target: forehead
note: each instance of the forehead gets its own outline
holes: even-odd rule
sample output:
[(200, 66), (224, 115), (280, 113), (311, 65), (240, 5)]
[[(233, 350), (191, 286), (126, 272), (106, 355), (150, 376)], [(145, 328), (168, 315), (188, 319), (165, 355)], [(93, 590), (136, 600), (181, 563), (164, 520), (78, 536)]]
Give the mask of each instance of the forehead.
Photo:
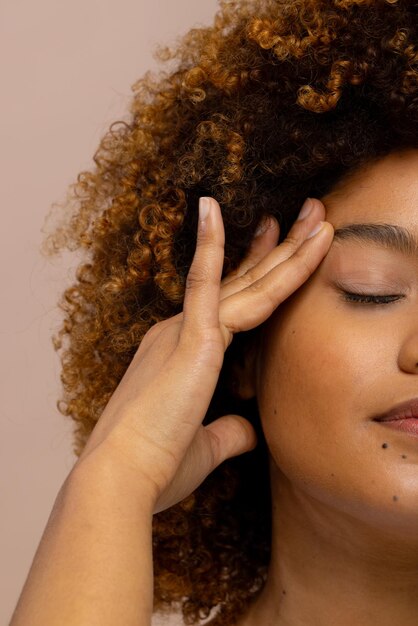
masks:
[(389, 224), (398, 224), (418, 233), (418, 149), (389, 154), (372, 164), (361, 167), (356, 173), (337, 184), (331, 192), (320, 198), (326, 208), (326, 219), (336, 228), (348, 223), (383, 222)]

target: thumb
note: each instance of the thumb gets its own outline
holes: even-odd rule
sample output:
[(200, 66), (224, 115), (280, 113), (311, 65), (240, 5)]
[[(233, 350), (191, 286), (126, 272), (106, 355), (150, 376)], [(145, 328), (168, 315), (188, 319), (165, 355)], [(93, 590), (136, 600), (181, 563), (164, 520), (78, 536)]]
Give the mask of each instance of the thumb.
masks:
[(257, 444), (257, 438), (255, 430), (248, 420), (241, 416), (235, 415), (226, 415), (216, 420), (205, 427), (205, 429), (210, 435), (210, 441), (213, 463), (213, 469), (227, 459), (247, 452), (255, 448)]
[(220, 418), (199, 430), (192, 445), (183, 459), (176, 475), (172, 482), (157, 501), (154, 513), (157, 513), (179, 502), (192, 493), (215, 468), (228, 458), (244, 453), (253, 449), (257, 443), (256, 433), (249, 421), (239, 415), (228, 415)]

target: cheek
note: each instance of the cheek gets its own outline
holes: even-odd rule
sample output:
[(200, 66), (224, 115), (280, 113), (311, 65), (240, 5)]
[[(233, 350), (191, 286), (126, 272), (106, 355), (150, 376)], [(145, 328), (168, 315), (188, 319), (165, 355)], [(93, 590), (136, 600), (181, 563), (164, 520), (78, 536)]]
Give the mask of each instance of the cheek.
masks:
[(313, 469), (318, 469), (325, 450), (331, 443), (338, 414), (347, 410), (347, 394), (361, 374), (355, 369), (349, 374), (341, 356), (341, 336), (336, 346), (329, 336), (329, 325), (325, 326), (319, 319), (298, 315), (296, 311), (289, 309), (286, 315), (282, 317), (269, 337), (270, 341), (264, 353), (260, 371), (261, 386), (258, 397), (261, 418), (268, 446), (275, 462), (290, 478), (305, 480), (304, 474)]
[(285, 315), (281, 317), (269, 336), (269, 342), (264, 352), (260, 371), (262, 383), (259, 396), (260, 409), (266, 420), (266, 427), (283, 428), (283, 435), (289, 438), (302, 436), (304, 431), (320, 432), (323, 425), (338, 422), (337, 415), (345, 414), (349, 410), (350, 400), (355, 398), (359, 387), (364, 379), (364, 369), (371, 365), (364, 361), (368, 351), (361, 340), (356, 346), (349, 330), (345, 331), (329, 316), (305, 314), (303, 309), (288, 308)]
[(381, 353), (382, 347), (378, 337), (367, 337), (347, 323), (348, 315), (344, 318), (328, 306), (323, 312), (319, 302), (296, 304), (288, 307), (271, 328), (260, 365), (259, 408), (266, 440), (275, 463), (288, 478), (315, 489), (328, 488), (335, 480), (337, 472), (344, 482), (358, 463), (355, 455), (368, 424), (368, 416), (373, 413), (375, 406), (370, 406), (370, 389), (381, 385), (382, 372), (376, 365), (378, 361), (388, 362)]
[[(257, 394), (260, 416), (272, 463), (273, 479), (278, 481), (283, 473), (293, 486), (326, 505), (372, 523), (388, 527), (401, 527), (405, 530), (415, 529), (418, 510), (416, 466), (400, 460), (403, 450), (392, 445), (386, 450), (382, 449), (382, 443), (388, 435), (381, 432), (371, 419), (388, 400), (398, 376), (396, 354), (397, 333), (390, 332), (385, 322), (365, 323), (364, 318), (307, 300), (294, 304), (277, 313), (277, 318), (267, 330), (258, 364)], [(400, 494), (395, 508), (393, 494)]]

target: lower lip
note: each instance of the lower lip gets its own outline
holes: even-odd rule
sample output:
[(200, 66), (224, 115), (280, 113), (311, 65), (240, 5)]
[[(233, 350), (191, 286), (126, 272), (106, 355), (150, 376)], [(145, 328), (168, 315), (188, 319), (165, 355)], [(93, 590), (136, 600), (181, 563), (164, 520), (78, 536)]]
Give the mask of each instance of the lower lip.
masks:
[(404, 418), (406, 419), (401, 419), (384, 421), (380, 421), (381, 424), (390, 428), (401, 431), (413, 436), (418, 437), (418, 418)]

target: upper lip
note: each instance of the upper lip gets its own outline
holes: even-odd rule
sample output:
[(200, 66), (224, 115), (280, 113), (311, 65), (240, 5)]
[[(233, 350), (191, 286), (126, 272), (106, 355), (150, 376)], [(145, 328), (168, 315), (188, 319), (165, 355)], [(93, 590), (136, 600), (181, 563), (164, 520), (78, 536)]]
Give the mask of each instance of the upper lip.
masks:
[(386, 421), (415, 418), (418, 419), (418, 398), (415, 398), (402, 402), (396, 405), (388, 411), (382, 414), (378, 415), (374, 417), (374, 421)]

